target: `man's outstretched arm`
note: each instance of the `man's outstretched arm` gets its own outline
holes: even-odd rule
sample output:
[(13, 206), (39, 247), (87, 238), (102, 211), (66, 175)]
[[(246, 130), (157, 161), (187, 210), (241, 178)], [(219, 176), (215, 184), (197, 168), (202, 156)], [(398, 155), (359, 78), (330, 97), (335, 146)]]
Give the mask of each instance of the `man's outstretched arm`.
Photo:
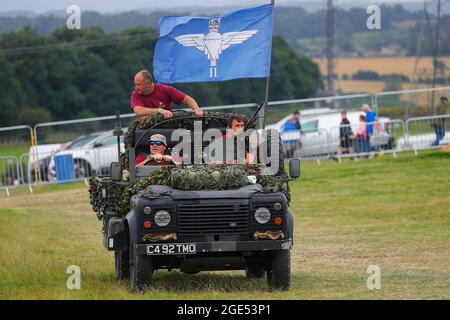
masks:
[(135, 106), (133, 109), (134, 113), (138, 116), (140, 117), (145, 116), (152, 116), (159, 112), (160, 113), (162, 114), (165, 119), (171, 118), (172, 117), (172, 113), (169, 111), (164, 109), (158, 108), (147, 108), (139, 106)]
[(197, 103), (194, 99), (187, 95), (186, 95), (183, 100), (183, 103), (189, 107), (196, 115), (201, 116), (203, 115), (203, 111), (200, 108)]

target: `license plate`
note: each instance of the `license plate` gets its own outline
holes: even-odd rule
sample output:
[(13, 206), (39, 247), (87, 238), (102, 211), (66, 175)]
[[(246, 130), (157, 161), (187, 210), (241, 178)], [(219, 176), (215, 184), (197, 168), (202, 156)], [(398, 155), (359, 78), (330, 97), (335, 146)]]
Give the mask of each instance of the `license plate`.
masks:
[(176, 243), (172, 244), (163, 244), (147, 245), (147, 255), (165, 255), (186, 254), (195, 254), (196, 252), (196, 244), (190, 243)]

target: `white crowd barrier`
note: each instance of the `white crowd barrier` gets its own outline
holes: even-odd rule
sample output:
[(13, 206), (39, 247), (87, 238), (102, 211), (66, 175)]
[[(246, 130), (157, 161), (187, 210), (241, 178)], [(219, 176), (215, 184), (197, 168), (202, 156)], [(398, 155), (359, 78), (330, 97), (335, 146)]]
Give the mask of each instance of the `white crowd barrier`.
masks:
[(413, 150), (417, 153), (418, 150), (442, 148), (445, 145), (450, 144), (450, 114), (446, 115), (423, 117), (411, 118), (406, 121), (407, 127), (407, 133), (405, 142), (405, 146)]
[(0, 189), (4, 190), (7, 196), (11, 195), (10, 194), (10, 190), (22, 184), (19, 166), (19, 161), (17, 157), (13, 156), (0, 156)]

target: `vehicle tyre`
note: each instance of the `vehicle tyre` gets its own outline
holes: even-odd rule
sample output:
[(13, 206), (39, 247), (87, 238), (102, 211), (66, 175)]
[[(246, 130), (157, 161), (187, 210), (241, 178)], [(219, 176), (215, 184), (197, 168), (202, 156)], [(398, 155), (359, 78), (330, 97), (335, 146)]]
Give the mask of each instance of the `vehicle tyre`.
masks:
[(138, 291), (145, 291), (152, 284), (153, 268), (152, 257), (145, 255), (138, 255), (132, 243), (130, 243), (130, 247), (129, 251), (130, 255), (130, 279), (133, 290)]
[(87, 161), (79, 159), (75, 159), (74, 164), (75, 178), (77, 179), (81, 179), (90, 177), (92, 173), (92, 170), (90, 165)]
[(279, 168), (277, 174), (281, 174), (284, 173), (284, 167), (285, 153), (281, 136), (276, 130), (271, 129), (267, 129), (267, 141), (268, 155), (269, 157), (273, 157), (276, 155), (272, 155), (271, 144), (271, 132), (273, 131), (275, 135), (278, 135), (278, 145), (279, 143), (278, 156)]
[(280, 290), (285, 291), (289, 290), (290, 286), (291, 267), (290, 264), (290, 250), (278, 250), (272, 252), (270, 256), (270, 260), (269, 265), (267, 272), (267, 282), (269, 291), (276, 290)]
[(126, 251), (115, 251), (115, 266), (116, 276), (118, 280), (130, 279), (130, 255), (128, 250), (124, 250)]
[(248, 261), (250, 262), (247, 262), (245, 271), (246, 273), (246, 277), (249, 279), (253, 279), (260, 278), (264, 277), (265, 273), (265, 269), (264, 265), (259, 264), (256, 262)]

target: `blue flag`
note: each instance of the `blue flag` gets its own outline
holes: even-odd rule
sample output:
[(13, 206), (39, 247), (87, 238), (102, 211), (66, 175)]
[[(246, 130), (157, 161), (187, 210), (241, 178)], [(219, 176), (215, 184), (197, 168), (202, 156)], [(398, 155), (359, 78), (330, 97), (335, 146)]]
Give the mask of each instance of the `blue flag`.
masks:
[(160, 36), (156, 45), (153, 63), (153, 71), (155, 79), (161, 83), (208, 82), (222, 81), (240, 78), (253, 78), (268, 77), (270, 72), (273, 20), (273, 5), (264, 5), (258, 7), (240, 10), (218, 17), (178, 17), (170, 16), (161, 18), (159, 24)]

